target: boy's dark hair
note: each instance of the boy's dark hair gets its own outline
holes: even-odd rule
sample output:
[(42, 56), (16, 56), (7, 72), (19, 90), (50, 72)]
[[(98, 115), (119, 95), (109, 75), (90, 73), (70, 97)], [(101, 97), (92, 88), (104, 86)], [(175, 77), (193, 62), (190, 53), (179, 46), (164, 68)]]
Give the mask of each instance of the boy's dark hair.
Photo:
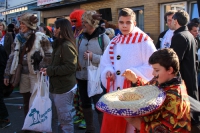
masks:
[(135, 14), (133, 10), (129, 8), (124, 8), (120, 10), (118, 18), (119, 20), (119, 17), (124, 16), (124, 17), (131, 16), (131, 17), (135, 22), (136, 18)]
[(167, 24), (167, 16), (169, 16), (175, 14), (176, 11), (174, 10), (169, 10), (169, 11), (165, 13), (164, 18), (164, 19)]
[(176, 53), (173, 49), (169, 48), (164, 48), (166, 49), (162, 49), (155, 52), (150, 56), (149, 60), (149, 64), (155, 64), (157, 63), (164, 67), (167, 70), (169, 70), (170, 67), (174, 68), (173, 69), (173, 74), (175, 74), (176, 75), (179, 71), (179, 61), (178, 57)]
[(186, 11), (182, 10), (178, 10), (173, 16), (172, 18), (175, 20), (177, 20), (177, 21), (180, 26), (184, 26), (187, 25), (188, 21), (189, 23), (189, 15)]
[(198, 25), (199, 24), (195, 23), (192, 22), (187, 25), (187, 26), (189, 30), (190, 31), (191, 31), (193, 27), (198, 27)]

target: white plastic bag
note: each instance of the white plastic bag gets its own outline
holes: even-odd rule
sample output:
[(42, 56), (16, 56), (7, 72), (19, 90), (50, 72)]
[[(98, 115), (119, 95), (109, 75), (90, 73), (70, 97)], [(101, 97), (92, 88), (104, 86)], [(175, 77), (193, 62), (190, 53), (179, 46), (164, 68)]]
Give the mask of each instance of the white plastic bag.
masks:
[(100, 74), (100, 66), (98, 67), (92, 65), (91, 61), (89, 61), (89, 53), (88, 56), (88, 65), (87, 69), (88, 75), (88, 82), (87, 87), (88, 97), (89, 97), (93, 96), (97, 94), (101, 94), (103, 91), (102, 87), (101, 89)]
[(33, 101), (35, 98), (37, 94), (37, 91), (40, 86), (40, 72), (37, 72), (37, 80), (39, 80), (35, 83), (34, 88), (31, 95), (29, 102), (29, 109), (30, 109), (33, 103)]
[(37, 83), (38, 87), (37, 88), (37, 93), (34, 99), (33, 98), (33, 102), (25, 119), (25, 121), (22, 130), (29, 130), (41, 132), (52, 132), (51, 124), (52, 120), (52, 105), (51, 101), (49, 97), (49, 83), (47, 80), (46, 76), (43, 76), (43, 72), (41, 75), (41, 79), (39, 83)]

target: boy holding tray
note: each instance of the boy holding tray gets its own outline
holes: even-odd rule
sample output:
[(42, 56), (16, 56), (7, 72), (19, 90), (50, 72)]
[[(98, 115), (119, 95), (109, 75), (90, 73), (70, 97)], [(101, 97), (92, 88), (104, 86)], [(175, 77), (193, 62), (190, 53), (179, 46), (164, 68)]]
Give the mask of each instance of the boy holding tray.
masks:
[[(190, 105), (186, 88), (178, 73), (179, 73), (179, 62), (178, 57), (175, 52), (171, 49), (164, 49), (157, 51), (152, 54), (149, 59), (149, 64), (152, 65), (154, 78), (146, 85), (155, 83), (158, 87), (163, 89), (166, 93), (166, 98), (164, 102), (160, 108), (154, 112), (150, 114), (140, 117), (129, 118), (125, 118), (129, 124), (131, 124), (141, 132), (139, 133), (167, 133), (171, 132), (188, 133), (191, 131)], [(144, 84), (141, 78), (136, 75), (132, 70), (127, 70), (121, 75), (132, 82), (132, 86), (140, 86)]]
[[(132, 9), (128, 8), (124, 8), (120, 10), (118, 18), (118, 25), (120, 30), (122, 34), (120, 34), (113, 38), (105, 50), (101, 60), (100, 66), (101, 70), (101, 78), (102, 84), (105, 88), (108, 80), (106, 79), (110, 79), (111, 83), (109, 92), (117, 90), (121, 90), (128, 87), (123, 86), (125, 78), (120, 75), (128, 68), (148, 82), (153, 77), (151, 73), (152, 73), (152, 69), (148, 62), (149, 58), (156, 49), (151, 38), (145, 33), (137, 27), (135, 26), (136, 20), (136, 16)], [(104, 114), (101, 129), (101, 133), (129, 133), (130, 130), (133, 133), (134, 127), (126, 122), (123, 118), (120, 118), (106, 114)]]

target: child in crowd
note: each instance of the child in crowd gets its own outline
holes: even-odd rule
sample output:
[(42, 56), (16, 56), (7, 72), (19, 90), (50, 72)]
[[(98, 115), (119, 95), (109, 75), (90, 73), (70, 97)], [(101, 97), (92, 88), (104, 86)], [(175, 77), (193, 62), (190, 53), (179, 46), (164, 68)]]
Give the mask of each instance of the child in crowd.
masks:
[[(124, 84), (125, 78), (120, 75), (127, 69), (129, 69), (147, 81), (151, 80), (153, 78), (152, 74), (152, 69), (148, 62), (149, 57), (151, 56), (156, 49), (151, 38), (137, 27), (135, 27), (136, 20), (136, 16), (132, 9), (128, 8), (124, 8), (119, 11), (118, 24), (119, 28), (122, 34), (120, 34), (113, 38), (106, 49), (101, 59), (100, 67), (101, 69), (101, 81), (104, 88), (107, 84), (107, 80), (109, 77), (111, 83), (109, 92), (126, 88), (123, 84)], [(134, 130), (134, 127), (126, 122), (123, 118), (121, 118), (107, 114), (104, 114), (103, 121), (101, 129), (101, 133), (128, 133), (124, 131), (130, 131)]]
[[(179, 73), (179, 61), (178, 57), (175, 52), (171, 49), (164, 49), (157, 51), (152, 54), (149, 59), (149, 64), (152, 65), (154, 78), (153, 78), (155, 85), (159, 86), (158, 87), (163, 89), (166, 93), (166, 98), (163, 104), (159, 109), (152, 113), (145, 116), (132, 118), (124, 118), (128, 121), (127, 122), (131, 124), (141, 132), (139, 133), (166, 133), (170, 132), (189, 133), (191, 130), (190, 105), (186, 88), (178, 73)], [(127, 79), (131, 81), (133, 86), (139, 86), (143, 85), (143, 83), (142, 78), (138, 77), (134, 72), (130, 70), (126, 70), (122, 75), (123, 76)], [(146, 84), (152, 84), (153, 82), (149, 82)]]

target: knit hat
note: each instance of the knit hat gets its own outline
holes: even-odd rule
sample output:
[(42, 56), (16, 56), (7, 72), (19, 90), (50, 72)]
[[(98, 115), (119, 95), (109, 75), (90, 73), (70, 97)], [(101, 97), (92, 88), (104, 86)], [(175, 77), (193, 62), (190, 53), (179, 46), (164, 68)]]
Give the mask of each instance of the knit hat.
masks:
[(28, 13), (24, 13), (26, 14), (22, 14), (20, 17), (19, 21), (24, 23), (25, 25), (31, 29), (35, 30), (37, 27), (38, 18), (32, 14)]

